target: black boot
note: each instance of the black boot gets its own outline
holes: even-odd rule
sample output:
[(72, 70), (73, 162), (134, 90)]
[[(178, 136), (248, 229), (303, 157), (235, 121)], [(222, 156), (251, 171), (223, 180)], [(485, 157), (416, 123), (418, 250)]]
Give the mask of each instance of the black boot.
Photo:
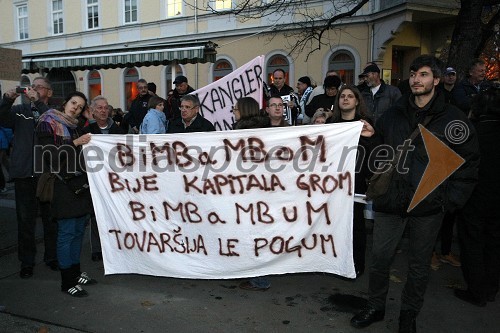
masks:
[(88, 293), (78, 285), (75, 283), (74, 278), (74, 271), (72, 267), (71, 267), (67, 269), (60, 269), (62, 281), (61, 284), (61, 291), (75, 297), (84, 297), (88, 296)]
[(80, 268), (80, 264), (75, 264), (71, 266), (71, 269), (73, 269), (74, 275), (74, 280), (76, 284), (83, 285), (92, 285), (97, 284), (96, 280), (89, 277), (86, 272), (81, 272)]
[(413, 310), (402, 310), (400, 311), (399, 324), (399, 333), (416, 333), (416, 322), (417, 312)]
[(385, 314), (385, 310), (378, 310), (368, 306), (351, 318), (350, 322), (351, 326), (358, 328), (362, 328), (367, 327), (372, 324), (379, 321), (383, 321)]

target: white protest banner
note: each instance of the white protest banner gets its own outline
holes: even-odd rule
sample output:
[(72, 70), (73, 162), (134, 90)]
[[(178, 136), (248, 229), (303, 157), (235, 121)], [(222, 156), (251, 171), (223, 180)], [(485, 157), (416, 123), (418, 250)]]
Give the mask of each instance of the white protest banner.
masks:
[(183, 278), (208, 279), (236, 278), (297, 272), (326, 272), (355, 278), (352, 255), (352, 227), (356, 149), (362, 125), (361, 121), (352, 123), (201, 133), (154, 135), (94, 135), (84, 150), (90, 187), (102, 245), (105, 274), (132, 273)]
[(200, 101), (200, 113), (213, 124), (217, 131), (231, 130), (234, 120), (232, 108), (240, 97), (253, 97), (259, 104), (262, 109), (263, 87), (263, 72), (264, 56), (259, 56), (220, 79), (208, 85), (193, 92), (192, 94), (197, 95)]

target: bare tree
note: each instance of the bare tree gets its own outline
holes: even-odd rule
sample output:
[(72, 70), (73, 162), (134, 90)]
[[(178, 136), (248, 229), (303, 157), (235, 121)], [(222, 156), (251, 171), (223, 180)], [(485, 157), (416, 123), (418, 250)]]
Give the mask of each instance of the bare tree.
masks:
[[(323, 5), (319, 7), (315, 7), (313, 1), (301, 0), (270, 0), (264, 3), (262, 0), (248, 0), (238, 1), (235, 6), (228, 10), (220, 10), (213, 7), (214, 2), (209, 0), (199, 1), (197, 10), (211, 13), (219, 15), (233, 14), (238, 20), (243, 21), (265, 18), (271, 23), (272, 27), (270, 31), (274, 33), (273, 37), (278, 33), (284, 35), (288, 43), (288, 49), (290, 54), (301, 54), (306, 52), (307, 56), (325, 46), (330, 46), (329, 41), (324, 38), (326, 33), (330, 30), (340, 28), (334, 24), (344, 18), (352, 16), (362, 8), (370, 0), (332, 0), (328, 1), (328, 5)], [(190, 7), (194, 8), (192, 1), (183, 2)], [(286, 23), (286, 31), (279, 23)], [(287, 19), (294, 18), (292, 23)]]
[[(198, 1), (198, 10), (220, 15), (234, 15), (236, 19), (243, 21), (266, 18), (274, 26), (270, 31), (281, 34), (287, 37), (289, 54), (305, 54), (309, 55), (325, 46), (329, 46), (329, 39), (324, 37), (331, 29), (338, 29), (343, 19), (354, 15), (370, 0), (336, 0), (324, 1), (322, 6), (315, 7), (314, 2), (305, 0), (269, 0), (265, 2), (261, 0), (246, 0), (238, 1), (234, 8), (222, 11), (213, 7), (214, 1), (208, 0)], [(444, 51), (448, 56), (447, 63), (455, 67), (460, 74), (464, 74), (471, 59), (479, 57), (487, 44), (495, 34), (499, 34), (500, 0), (455, 0), (460, 1), (461, 7), (458, 14), (449, 50)], [(282, 23), (287, 23), (286, 30), (283, 29)], [(186, 5), (193, 7), (193, 5), (185, 1)]]
[(460, 77), (464, 77), (466, 73), (468, 65), (472, 59), (480, 57), (488, 42), (499, 33), (500, 23), (500, 0), (461, 0), (461, 7), (459, 12), (451, 41), (447, 63), (455, 67)]

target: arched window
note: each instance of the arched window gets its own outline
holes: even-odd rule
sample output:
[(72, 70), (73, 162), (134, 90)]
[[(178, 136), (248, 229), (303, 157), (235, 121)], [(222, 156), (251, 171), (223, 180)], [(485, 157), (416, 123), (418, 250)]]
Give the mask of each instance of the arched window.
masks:
[(268, 60), (266, 68), (267, 68), (267, 74), (268, 84), (272, 84), (273, 82), (273, 72), (277, 69), (281, 69), (285, 71), (285, 82), (288, 86), (289, 84), (289, 64), (288, 60), (285, 56), (281, 55), (274, 55)]
[(67, 95), (72, 92), (76, 91), (76, 85), (74, 77), (70, 70), (64, 69), (58, 69), (52, 68), (47, 75), (47, 79), (51, 80), (53, 94), (52, 99), (50, 103), (54, 105), (61, 105)]
[(138, 94), (137, 86), (137, 82), (139, 78), (138, 72), (136, 68), (129, 68), (124, 71), (124, 91), (125, 101), (124, 105), (125, 105), (127, 110), (129, 110), (132, 102)]
[(89, 101), (90, 101), (97, 96), (102, 94), (101, 85), (101, 77), (98, 71), (97, 70), (93, 70), (88, 73), (88, 81)]
[[(173, 66), (169, 65), (165, 67), (166, 87), (166, 91), (165, 96), (168, 96), (168, 92), (173, 89), (175, 88), (173, 84), (172, 73), (172, 67)], [(179, 75), (183, 75), (182, 67), (179, 65), (175, 65), (175, 73), (174, 77)]]
[(216, 61), (213, 67), (212, 83), (223, 77), (231, 73), (233, 70), (232, 66), (229, 61), (228, 61), (224, 59), (221, 59)]
[(350, 84), (355, 84), (354, 75), (355, 65), (354, 58), (350, 52), (344, 50), (338, 51), (332, 54), (329, 61), (328, 70), (335, 70), (339, 75), (343, 83)]

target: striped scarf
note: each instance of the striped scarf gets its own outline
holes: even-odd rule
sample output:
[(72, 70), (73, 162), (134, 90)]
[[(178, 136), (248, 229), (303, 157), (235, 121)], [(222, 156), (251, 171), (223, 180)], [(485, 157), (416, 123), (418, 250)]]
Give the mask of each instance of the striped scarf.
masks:
[(71, 142), (72, 137), (69, 129), (76, 129), (78, 122), (78, 120), (60, 111), (53, 109), (51, 109), (44, 113), (40, 116), (37, 128), (37, 132), (45, 133), (49, 133), (53, 134), (54, 138), (54, 143), (59, 145), (64, 143)]

